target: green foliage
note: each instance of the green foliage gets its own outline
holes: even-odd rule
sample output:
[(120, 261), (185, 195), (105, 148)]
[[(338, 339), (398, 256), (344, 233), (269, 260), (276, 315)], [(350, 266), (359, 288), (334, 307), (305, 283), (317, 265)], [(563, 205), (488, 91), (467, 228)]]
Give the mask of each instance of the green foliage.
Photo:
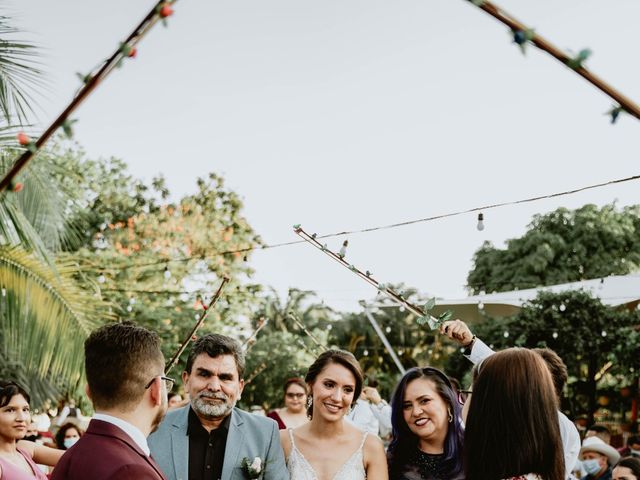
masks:
[[(640, 320), (638, 313), (608, 307), (584, 291), (572, 291), (560, 293), (541, 292), (536, 299), (525, 305), (516, 316), (500, 319), (493, 319), (476, 326), (475, 334), (495, 350), (516, 346), (530, 348), (547, 347), (555, 351), (563, 360), (567, 366), (571, 380), (567, 397), (575, 401), (570, 407), (574, 413), (593, 413), (596, 408), (596, 392), (598, 381), (603, 375), (597, 375), (606, 363), (611, 360), (613, 366), (608, 373), (627, 375), (629, 366), (638, 366), (637, 353), (640, 343), (636, 327)], [(449, 367), (462, 377), (471, 364), (460, 361), (460, 357), (450, 360)]]
[(470, 290), (475, 294), (482, 292), (505, 291), (584, 280), (612, 275), (623, 275), (637, 270), (640, 265), (640, 206), (633, 206), (617, 209), (613, 203), (600, 208), (594, 205), (588, 205), (573, 211), (562, 208), (548, 214), (535, 216), (527, 231), (522, 237), (509, 240), (505, 249), (497, 249), (487, 242), (474, 254), (474, 267), (467, 279)]
[(11, 19), (3, 15), (0, 19), (0, 66), (0, 113), (7, 124), (22, 123), (26, 123), (28, 114), (32, 112), (33, 92), (43, 86), (42, 74), (35, 60), (38, 56), (37, 48), (31, 43), (15, 39), (15, 34), (21, 32), (11, 25)]
[(322, 350), (307, 335), (304, 330), (298, 327), (288, 314), (293, 313), (305, 328), (323, 345), (327, 345), (327, 333), (337, 325), (334, 313), (326, 306), (317, 302), (314, 292), (290, 289), (285, 300), (281, 301), (277, 293), (272, 289), (269, 294), (261, 299), (253, 315), (252, 325), (254, 329), (263, 318), (269, 322), (259, 334), (255, 343), (251, 345), (247, 358), (247, 366), (245, 378), (252, 380), (245, 388), (243, 395), (244, 406), (261, 405), (268, 410), (281, 406), (283, 401), (282, 387), (287, 379), (295, 376), (304, 377), (308, 368)]
[[(448, 342), (443, 342), (440, 335), (426, 327), (420, 326), (415, 315), (401, 308), (394, 302), (385, 296), (378, 300), (385, 306), (377, 308), (372, 314), (396, 352), (405, 368), (428, 365), (442, 368), (445, 358), (454, 350)], [(388, 399), (400, 376), (398, 369), (364, 313), (348, 313), (342, 315), (341, 320), (335, 323), (329, 337), (330, 344), (351, 351), (359, 361), (367, 377), (378, 379), (380, 393)], [(409, 289), (393, 285), (392, 289), (397, 292), (402, 292), (403, 297), (414, 304), (424, 304), (426, 300), (414, 289)]]

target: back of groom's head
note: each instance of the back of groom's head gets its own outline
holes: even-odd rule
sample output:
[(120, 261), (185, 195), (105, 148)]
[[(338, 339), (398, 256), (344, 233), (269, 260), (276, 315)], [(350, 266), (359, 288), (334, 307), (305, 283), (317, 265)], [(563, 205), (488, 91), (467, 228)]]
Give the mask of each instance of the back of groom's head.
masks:
[(155, 376), (162, 375), (164, 367), (164, 360), (160, 347), (160, 339), (157, 334), (131, 322), (110, 323), (92, 332), (85, 342), (85, 370), (90, 396), (96, 410), (110, 410), (116, 408), (125, 411), (132, 410), (141, 400), (144, 395), (146, 386)]

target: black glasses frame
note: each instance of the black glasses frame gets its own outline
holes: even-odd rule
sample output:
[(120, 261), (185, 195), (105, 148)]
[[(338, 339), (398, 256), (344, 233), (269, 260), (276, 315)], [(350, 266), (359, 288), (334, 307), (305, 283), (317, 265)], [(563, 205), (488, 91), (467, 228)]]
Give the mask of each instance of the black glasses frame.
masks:
[[(165, 382), (167, 393), (171, 392), (176, 382), (175, 380), (169, 377), (163, 376), (159, 376), (159, 378)], [(156, 376), (145, 386), (145, 390), (149, 388), (153, 383), (158, 376)]]

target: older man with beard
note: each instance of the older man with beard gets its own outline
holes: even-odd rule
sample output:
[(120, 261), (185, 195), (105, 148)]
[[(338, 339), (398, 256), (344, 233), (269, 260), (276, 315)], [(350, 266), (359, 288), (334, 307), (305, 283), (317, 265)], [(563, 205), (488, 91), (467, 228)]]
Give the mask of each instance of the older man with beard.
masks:
[(189, 393), (191, 400), (190, 405), (169, 412), (157, 431), (148, 438), (152, 454), (169, 480), (240, 480), (248, 478), (260, 478), (266, 480), (289, 480), (276, 422), (268, 418), (256, 416), (235, 408), (244, 386), (243, 374), (245, 365), (244, 352), (237, 341), (223, 335), (209, 334), (200, 338), (195, 342), (187, 360), (186, 369), (182, 375), (185, 391)]

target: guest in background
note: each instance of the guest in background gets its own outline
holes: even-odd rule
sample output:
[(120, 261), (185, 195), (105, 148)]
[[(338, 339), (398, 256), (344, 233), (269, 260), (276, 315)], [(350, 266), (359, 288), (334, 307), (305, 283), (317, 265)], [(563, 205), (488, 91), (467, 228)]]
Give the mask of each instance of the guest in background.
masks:
[(31, 422), (29, 402), (30, 398), (26, 391), (14, 382), (8, 382), (0, 381), (0, 479), (5, 480), (22, 480), (26, 479), (47, 480), (46, 475), (38, 468), (37, 464), (55, 466), (62, 455), (62, 451), (43, 446), (27, 441), (20, 441), (26, 436), (28, 427)]
[(620, 456), (616, 449), (607, 444), (599, 436), (593, 435), (584, 439), (580, 452), (581, 466), (586, 471), (587, 475), (581, 478), (584, 480), (611, 480), (613, 467), (619, 461)]
[(55, 439), (57, 447), (62, 450), (66, 450), (75, 444), (79, 440), (82, 435), (83, 431), (73, 423), (69, 422), (60, 427), (60, 428), (56, 434)]
[(266, 415), (278, 423), (278, 429), (283, 430), (289, 428), (295, 428), (306, 423), (308, 420), (306, 410), (308, 396), (306, 384), (302, 378), (294, 377), (287, 380), (284, 385), (284, 407), (270, 412)]

